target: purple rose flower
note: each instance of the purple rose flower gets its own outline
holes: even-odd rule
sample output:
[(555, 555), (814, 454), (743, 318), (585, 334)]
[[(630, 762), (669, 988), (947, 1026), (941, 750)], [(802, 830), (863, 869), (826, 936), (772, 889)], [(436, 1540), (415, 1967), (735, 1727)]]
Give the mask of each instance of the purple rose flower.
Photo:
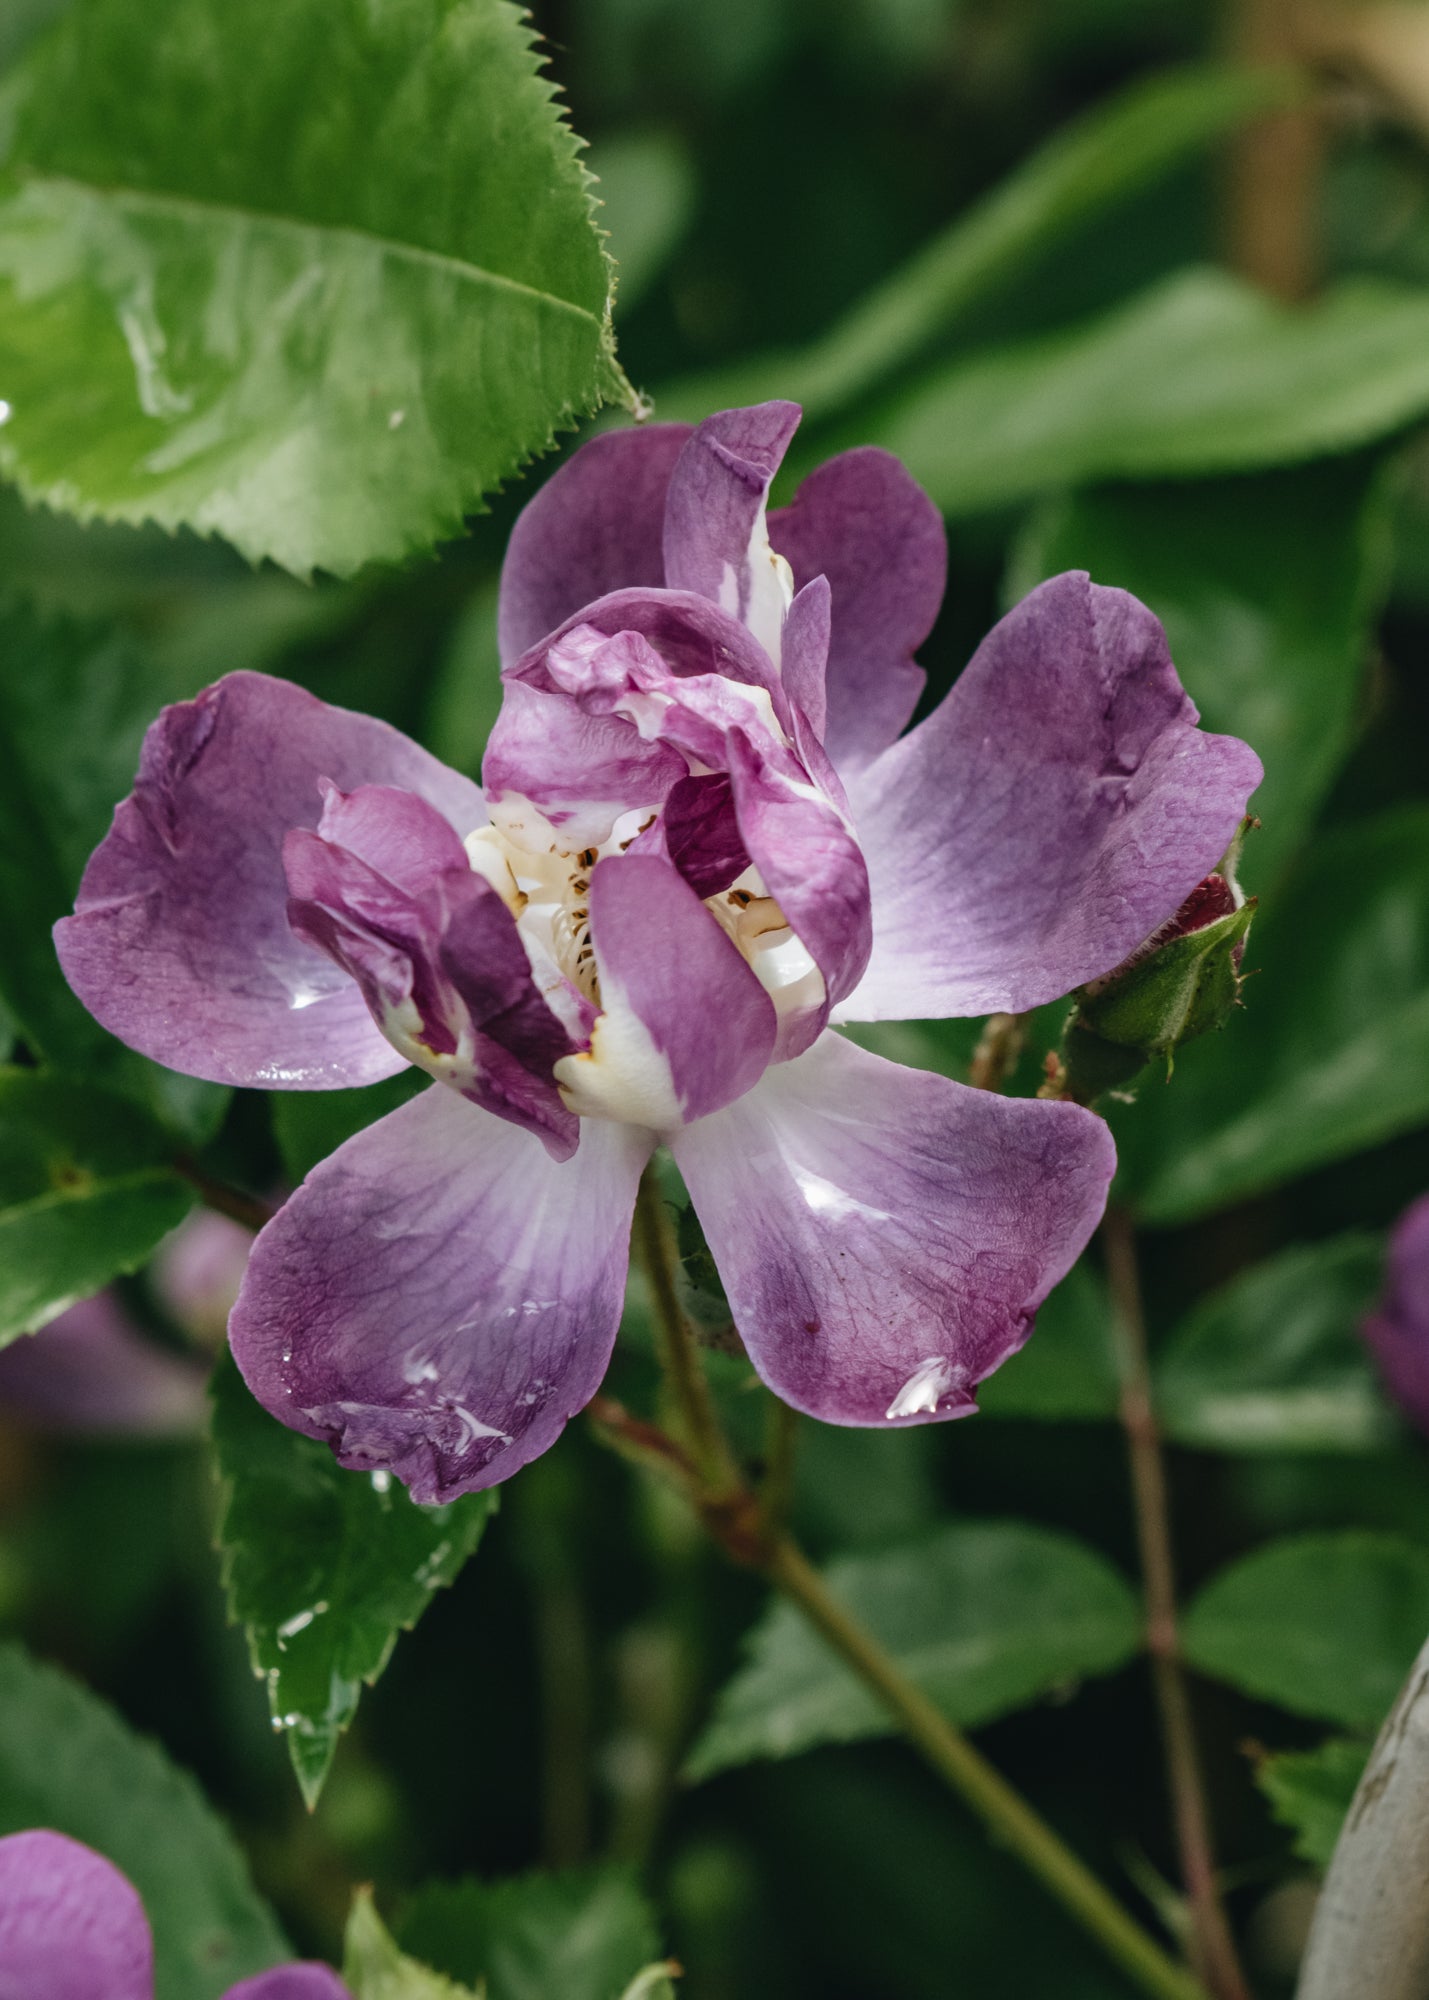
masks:
[(115, 1034), (166, 1063), (221, 1081), (300, 1089), (364, 1083), (416, 1062), (441, 1083), (338, 1149), (259, 1237), (229, 1333), (258, 1399), (356, 1468), (391, 1468), (425, 1501), (493, 1484), (546, 1448), (599, 1386), (619, 1321), (634, 1189), (655, 1144), (668, 1143), (689, 1188), (754, 1365), (778, 1395), (827, 1422), (895, 1426), (969, 1412), (975, 1385), (1026, 1340), (1037, 1306), (1079, 1255), (1103, 1207), (1114, 1151), (1103, 1123), (1071, 1104), (1005, 1100), (867, 1055), (830, 1023), (1029, 1009), (1116, 965), (1178, 908), (1227, 847), (1261, 768), (1243, 743), (1200, 733), (1153, 616), (1128, 595), (1068, 574), (1041, 587), (999, 624), (940, 708), (904, 737), (924, 680), (912, 657), (940, 606), (946, 553), (939, 514), (895, 460), (873, 449), (836, 457), (766, 520), (766, 495), (799, 414), (781, 403), (592, 440), (539, 492), (513, 530), (499, 601), (505, 696), (478, 790), (392, 730), (254, 673), (233, 674), (153, 725), (139, 774), (56, 937), (71, 985)]
[(1419, 1429), (1429, 1432), (1429, 1198), (1428, 1194), (1411, 1205), (1392, 1231), (1387, 1254), (1384, 1291), (1375, 1312), (1364, 1320), (1361, 1331), (1376, 1360), (1388, 1392)]
[[(118, 1868), (93, 1850), (59, 1833), (37, 1829), (0, 1838), (0, 2000), (155, 2000), (152, 1933), (138, 1894)], [(352, 2000), (348, 1990), (332, 1969), (317, 1963), (292, 1963), (239, 1982), (228, 1990), (225, 2000)]]

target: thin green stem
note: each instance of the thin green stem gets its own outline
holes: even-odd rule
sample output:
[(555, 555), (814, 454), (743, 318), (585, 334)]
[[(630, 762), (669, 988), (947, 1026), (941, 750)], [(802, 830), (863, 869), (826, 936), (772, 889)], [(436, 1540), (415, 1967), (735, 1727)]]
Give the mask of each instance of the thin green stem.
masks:
[(649, 1277), (668, 1389), (683, 1418), (691, 1457), (609, 1401), (597, 1413), (598, 1433), (684, 1491), (710, 1533), (736, 1561), (759, 1570), (797, 1609), (866, 1686), (933, 1769), (1152, 2000), (1209, 2000), (1204, 1986), (1190, 1971), (1175, 1962), (1008, 1782), (943, 1715), (876, 1639), (836, 1597), (791, 1537), (774, 1526), (766, 1502), (750, 1490), (724, 1434), (675, 1288), (673, 1236), (657, 1186), (647, 1173), (637, 1205), (636, 1238)]
[(767, 1414), (764, 1476), (760, 1485), (759, 1499), (764, 1534), (771, 1539), (782, 1534), (792, 1505), (798, 1436), (799, 1412), (771, 1394)]
[(1114, 1207), (1108, 1210), (1102, 1229), (1109, 1283), (1115, 1307), (1121, 1389), (1120, 1416), (1126, 1434), (1145, 1597), (1147, 1635), (1183, 1879), (1190, 1916), (1192, 1959), (1216, 2000), (1250, 2000), (1250, 1990), (1239, 1961), (1219, 1890), (1207, 1802), (1188, 1689), (1179, 1656), (1176, 1591), (1169, 1502), (1159, 1426), (1154, 1409), (1133, 1225), (1127, 1211)]

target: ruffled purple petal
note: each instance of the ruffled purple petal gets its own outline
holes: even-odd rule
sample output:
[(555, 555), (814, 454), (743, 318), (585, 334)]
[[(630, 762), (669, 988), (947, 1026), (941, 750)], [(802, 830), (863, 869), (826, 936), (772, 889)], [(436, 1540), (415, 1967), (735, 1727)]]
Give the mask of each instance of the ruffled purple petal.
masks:
[(153, 2000), (153, 1949), (149, 1925), (137, 1892), (114, 1864), (75, 1840), (46, 1829), (13, 1834), (0, 1840), (0, 1993), (7, 2000)]
[(222, 1083), (320, 1089), (368, 1083), (397, 1072), (403, 1061), (380, 1037), (352, 980), (290, 931), (281, 847), (290, 829), (316, 827), (323, 805), (318, 781), (325, 777), (347, 792), (372, 783), (419, 793), (464, 835), (486, 819), (479, 791), (386, 724), (330, 706), (280, 679), (244, 672), (230, 675), (189, 702), (165, 709), (146, 736), (137, 783), (85, 871), (74, 915), (56, 925), (56, 945), (69, 983), (100, 1022), (130, 1046), (186, 1073)]
[(946, 538), (940, 512), (897, 460), (877, 447), (864, 447), (836, 456), (805, 479), (790, 506), (769, 515), (770, 542), (790, 563), (796, 585), (803, 588), (819, 575), (827, 578), (832, 592), (832, 635), (827, 674), (827, 721), (816, 725), (835, 764), (848, 777), (894, 741), (912, 716), (926, 680), (911, 656), (933, 628), (946, 581)]
[(559, 1159), (569, 1157), (578, 1141), (575, 1119), (559, 1099), (553, 1065), (576, 1046), (538, 990), (510, 908), (489, 880), (473, 871), (462, 843), (442, 814), (415, 795), (375, 786), (344, 796), (328, 786), (319, 829), (290, 832), (284, 845), (291, 928), (351, 974), (382, 1032), (404, 1055), (484, 1108), (538, 1133)]
[(353, 2000), (349, 1989), (330, 1966), (316, 1962), (303, 1962), (277, 1967), (242, 1981), (228, 1990), (222, 2000)]
[(204, 1418), (206, 1371), (188, 1358), (161, 1350), (133, 1327), (114, 1293), (103, 1292), (72, 1307), (40, 1331), (0, 1349), (0, 1418), (47, 1432), (99, 1435), (167, 1436), (198, 1432)]
[(832, 619), (831, 591), (827, 579), (819, 575), (803, 586), (792, 600), (783, 630), (782, 676), (796, 719), (798, 748), (807, 755), (809, 735), (822, 746), (827, 723), (827, 670), (830, 654)]
[(1419, 1428), (1429, 1432), (1429, 1199), (1427, 1195), (1412, 1205), (1392, 1231), (1386, 1263), (1384, 1293), (1376, 1311), (1363, 1322), (1362, 1333), (1375, 1358), (1389, 1394)]
[(688, 425), (658, 424), (600, 434), (582, 446), (530, 500), (513, 527), (502, 571), (498, 612), (498, 636), (502, 665), (507, 666), (598, 597), (628, 587), (662, 585), (665, 580), (662, 548), (666, 497), (673, 469), (691, 429)]
[(654, 1141), (648, 1132), (596, 1120), (584, 1125), (578, 1154), (559, 1166), (533, 1137), (445, 1089), (433, 1088), (359, 1134), (316, 1169), (258, 1238), (230, 1325), (232, 1349), (253, 1393), (281, 1422), (330, 1443), (344, 1466), (394, 1472), (421, 1502), (445, 1501), (504, 1479), (545, 1450), (596, 1390), (620, 1322), (634, 1189)]
[(1115, 966), (1180, 906), (1226, 851), (1262, 769), (1245, 743), (1197, 730), (1197, 712), (1179, 684), (1159, 621), (1129, 593), (1092, 584), (1084, 573), (1068, 573), (1039, 586), (995, 627), (939, 709), (850, 783), (850, 797), (872, 884), (874, 940), (871, 962), (857, 991), (836, 1018), (863, 1020), (956, 1016), (1027, 1009), (1060, 996)]
[(590, 909), (603, 1009), (588, 1051), (563, 1061), (557, 1072), (570, 1103), (587, 1116), (616, 1116), (664, 1132), (717, 1110), (755, 1085), (774, 1051), (777, 1024), (774, 1006), (745, 960), (704, 904), (669, 863), (653, 856), (630, 854), (600, 861), (590, 881)]
[(1100, 1217), (1114, 1166), (1113, 1142), (1100, 1119), (1070, 1104), (1005, 1099), (881, 1060), (829, 1032), (798, 1061), (770, 1069), (752, 1093), (675, 1137), (671, 1144), (724, 1282), (737, 1326), (758, 1372), (783, 1400), (824, 1421), (853, 1425), (897, 1424), (958, 1416), (974, 1409), (974, 1386), (1024, 1343), (1038, 1306), (1078, 1257)]
[(664, 578), (669, 588), (697, 593), (749, 628), (776, 666), (780, 658), (780, 634), (790, 594), (786, 576), (771, 550), (764, 522), (767, 492), (801, 417), (798, 405), (778, 401), (718, 413), (702, 422), (686, 442), (671, 476), (666, 500), (664, 538)]

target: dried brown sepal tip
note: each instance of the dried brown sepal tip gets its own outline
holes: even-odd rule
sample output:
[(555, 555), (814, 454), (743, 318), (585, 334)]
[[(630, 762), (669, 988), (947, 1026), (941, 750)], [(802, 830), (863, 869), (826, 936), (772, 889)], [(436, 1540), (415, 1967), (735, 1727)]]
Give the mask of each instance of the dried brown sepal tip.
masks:
[(1056, 1093), (1084, 1104), (1125, 1086), (1151, 1061), (1164, 1057), (1169, 1078), (1178, 1046), (1224, 1024), (1240, 1003), (1245, 942), (1257, 904), (1241, 892), (1234, 873), (1241, 842), (1252, 821), (1245, 821), (1220, 866), (1195, 887), (1177, 912), (1112, 972), (1081, 987), (1062, 1039)]

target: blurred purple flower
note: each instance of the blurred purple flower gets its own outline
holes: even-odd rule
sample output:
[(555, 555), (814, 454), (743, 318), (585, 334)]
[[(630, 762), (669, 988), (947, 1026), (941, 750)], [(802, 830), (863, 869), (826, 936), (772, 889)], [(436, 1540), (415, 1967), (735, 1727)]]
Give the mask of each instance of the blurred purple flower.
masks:
[[(150, 1927), (137, 1892), (118, 1868), (85, 1845), (53, 1831), (35, 1830), (0, 1838), (0, 1995), (6, 2000), (154, 2000), (154, 1955)], [(292, 1963), (241, 1981), (229, 1989), (223, 2000), (352, 2000), (348, 1990), (332, 1969), (318, 1963)]]
[(367, 1083), (416, 1062), (442, 1083), (349, 1141), (315, 1171), (259, 1238), (229, 1332), (248, 1383), (266, 1407), (358, 1468), (392, 1468), (426, 1501), (495, 1483), (547, 1447), (599, 1386), (619, 1322), (634, 1188), (654, 1145), (667, 1142), (690, 1190), (755, 1368), (787, 1402), (834, 1423), (900, 1425), (969, 1412), (975, 1385), (1026, 1340), (1037, 1305), (1077, 1258), (1100, 1213), (1114, 1162), (1106, 1127), (1073, 1104), (1007, 1100), (874, 1058), (828, 1024), (1033, 1008), (1117, 964), (1181, 905), (1227, 847), (1261, 769), (1243, 743), (1200, 733), (1153, 616), (1128, 595), (1068, 574), (1039, 588), (995, 628), (942, 706), (904, 737), (925, 679), (911, 656), (937, 616), (946, 568), (940, 516), (896, 461), (873, 449), (834, 458), (766, 521), (766, 496), (799, 414), (777, 404), (595, 438), (536, 495), (514, 528), (498, 616), (506, 691), (478, 790), (392, 730), (257, 674), (235, 673), (153, 725), (138, 777), (56, 937), (70, 984), (115, 1034), (173, 1066), (220, 1081), (296, 1089)]
[[(198, 1431), (205, 1417), (208, 1367), (198, 1359), (162, 1349), (136, 1326), (117, 1291), (111, 1288), (73, 1306), (35, 1334), (16, 1340), (0, 1351), (0, 1417), (36, 1430), (91, 1435), (170, 1436)], [(205, 1348), (216, 1348), (237, 1295), (253, 1238), (242, 1226), (214, 1213), (196, 1212), (162, 1243), (151, 1270), (157, 1296), (175, 1320)]]
[(1411, 1205), (1392, 1231), (1387, 1252), (1384, 1290), (1376, 1311), (1364, 1320), (1361, 1331), (1376, 1360), (1388, 1392), (1418, 1427), (1429, 1433), (1429, 1198), (1428, 1194)]

